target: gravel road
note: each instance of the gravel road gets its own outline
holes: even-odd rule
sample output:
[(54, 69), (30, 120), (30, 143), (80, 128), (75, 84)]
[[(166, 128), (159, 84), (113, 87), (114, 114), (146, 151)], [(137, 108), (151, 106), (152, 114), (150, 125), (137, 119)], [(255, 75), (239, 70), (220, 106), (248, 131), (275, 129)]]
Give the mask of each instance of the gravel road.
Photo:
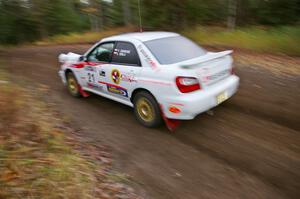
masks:
[(91, 45), (66, 45), (62, 46), (32, 47), (23, 47), (16, 49), (10, 49), (2, 53), (7, 67), (14, 77), (13, 82), (21, 78), (30, 84), (39, 86), (46, 85), (49, 89), (48, 100), (56, 104), (58, 109), (69, 118), (74, 125), (83, 129), (84, 136), (110, 147), (114, 157), (114, 166), (117, 170), (129, 174), (135, 183), (136, 187), (145, 198), (166, 199), (185, 199), (214, 198), (231, 199), (235, 198), (252, 199), (300, 198), (300, 76), (299, 70), (300, 59), (280, 56), (273, 56), (250, 54), (243, 52), (236, 52), (236, 72), (241, 78), (241, 85), (238, 93), (232, 98), (213, 110), (213, 115), (201, 114), (195, 120), (183, 122), (179, 129), (171, 133), (164, 127), (156, 129), (148, 129), (143, 127), (136, 122), (131, 108), (98, 96), (78, 99), (72, 98), (62, 84), (57, 74), (58, 68), (57, 55), (62, 52), (83, 52)]

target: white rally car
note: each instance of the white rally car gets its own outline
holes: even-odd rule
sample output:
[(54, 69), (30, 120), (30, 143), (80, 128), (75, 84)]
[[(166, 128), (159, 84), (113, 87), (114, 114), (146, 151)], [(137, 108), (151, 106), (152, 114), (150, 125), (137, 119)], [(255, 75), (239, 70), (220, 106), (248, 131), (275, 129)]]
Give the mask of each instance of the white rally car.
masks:
[(186, 120), (190, 120), (199, 114), (213, 108), (232, 96), (237, 90), (239, 83), (239, 79), (233, 72), (233, 60), (231, 56), (232, 51), (226, 51), (215, 53), (206, 51), (190, 40), (178, 34), (169, 32), (145, 32), (141, 33), (133, 33), (123, 34), (106, 38), (97, 43), (92, 47), (83, 55), (71, 53), (59, 55), (59, 60), (62, 64), (59, 74), (62, 80), (68, 87), (69, 92), (74, 96), (87, 96), (92, 93), (105, 97), (124, 104), (133, 107), (135, 115), (138, 121), (145, 126), (150, 127), (154, 127), (160, 125), (164, 119), (170, 128), (174, 127), (174, 122), (169, 121)]

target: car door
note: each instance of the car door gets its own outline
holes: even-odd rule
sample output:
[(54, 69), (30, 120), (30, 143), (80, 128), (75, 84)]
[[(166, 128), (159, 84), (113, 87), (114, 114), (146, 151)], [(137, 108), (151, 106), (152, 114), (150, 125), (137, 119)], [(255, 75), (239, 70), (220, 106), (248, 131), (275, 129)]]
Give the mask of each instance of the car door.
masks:
[(114, 47), (115, 42), (106, 42), (100, 44), (93, 49), (86, 57), (86, 61), (83, 70), (83, 74), (85, 82), (83, 86), (93, 91), (106, 93), (107, 91), (106, 87), (104, 86), (100, 83), (99, 82), (105, 81), (106, 75), (106, 69), (109, 68), (111, 59), (112, 52)]
[(115, 45), (112, 55), (111, 64), (107, 69), (106, 82), (103, 83), (106, 84), (108, 93), (113, 96), (129, 101), (132, 92), (137, 86), (137, 78), (142, 70), (140, 59), (137, 52), (136, 48), (133, 44), (128, 42), (118, 41)]

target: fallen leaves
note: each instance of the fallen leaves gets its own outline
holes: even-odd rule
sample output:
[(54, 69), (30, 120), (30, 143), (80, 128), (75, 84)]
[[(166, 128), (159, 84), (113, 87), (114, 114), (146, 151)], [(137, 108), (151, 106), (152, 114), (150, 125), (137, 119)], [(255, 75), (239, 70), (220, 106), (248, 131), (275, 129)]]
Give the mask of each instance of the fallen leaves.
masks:
[(10, 181), (17, 178), (19, 176), (17, 172), (16, 171), (6, 170), (1, 174), (0, 179), (0, 181), (5, 182)]
[[(139, 198), (134, 192), (126, 183), (129, 182), (128, 176), (113, 172), (111, 168), (112, 162), (111, 155), (106, 147), (97, 145), (77, 135), (75, 131), (70, 124), (62, 120), (62, 116), (51, 108), (45, 103), (38, 100), (32, 94), (25, 89), (21, 89), (17, 86), (9, 83), (4, 86), (0, 84), (0, 190), (0, 198), (130, 198), (132, 199)], [(43, 91), (48, 89), (43, 87)]]

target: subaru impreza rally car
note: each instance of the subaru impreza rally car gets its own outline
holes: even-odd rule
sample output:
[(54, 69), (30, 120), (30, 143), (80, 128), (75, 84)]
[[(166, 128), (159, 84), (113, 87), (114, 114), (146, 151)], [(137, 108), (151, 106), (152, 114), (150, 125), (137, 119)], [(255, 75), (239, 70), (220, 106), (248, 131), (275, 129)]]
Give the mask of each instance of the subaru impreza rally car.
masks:
[(190, 40), (176, 33), (166, 32), (144, 32), (140, 33), (128, 33), (110, 37), (103, 39), (90, 48), (84, 55), (80, 55), (72, 53), (64, 54), (59, 55), (59, 60), (62, 64), (59, 74), (63, 82), (67, 87), (71, 95), (77, 97), (82, 96), (87, 97), (90, 92), (133, 107), (136, 118), (143, 125), (147, 127), (156, 127), (165, 120), (169, 128), (173, 128), (178, 120), (190, 120), (201, 113), (207, 111), (223, 102), (236, 93), (239, 83), (239, 79), (233, 72), (233, 60), (231, 56), (232, 51), (214, 52), (208, 52)]

